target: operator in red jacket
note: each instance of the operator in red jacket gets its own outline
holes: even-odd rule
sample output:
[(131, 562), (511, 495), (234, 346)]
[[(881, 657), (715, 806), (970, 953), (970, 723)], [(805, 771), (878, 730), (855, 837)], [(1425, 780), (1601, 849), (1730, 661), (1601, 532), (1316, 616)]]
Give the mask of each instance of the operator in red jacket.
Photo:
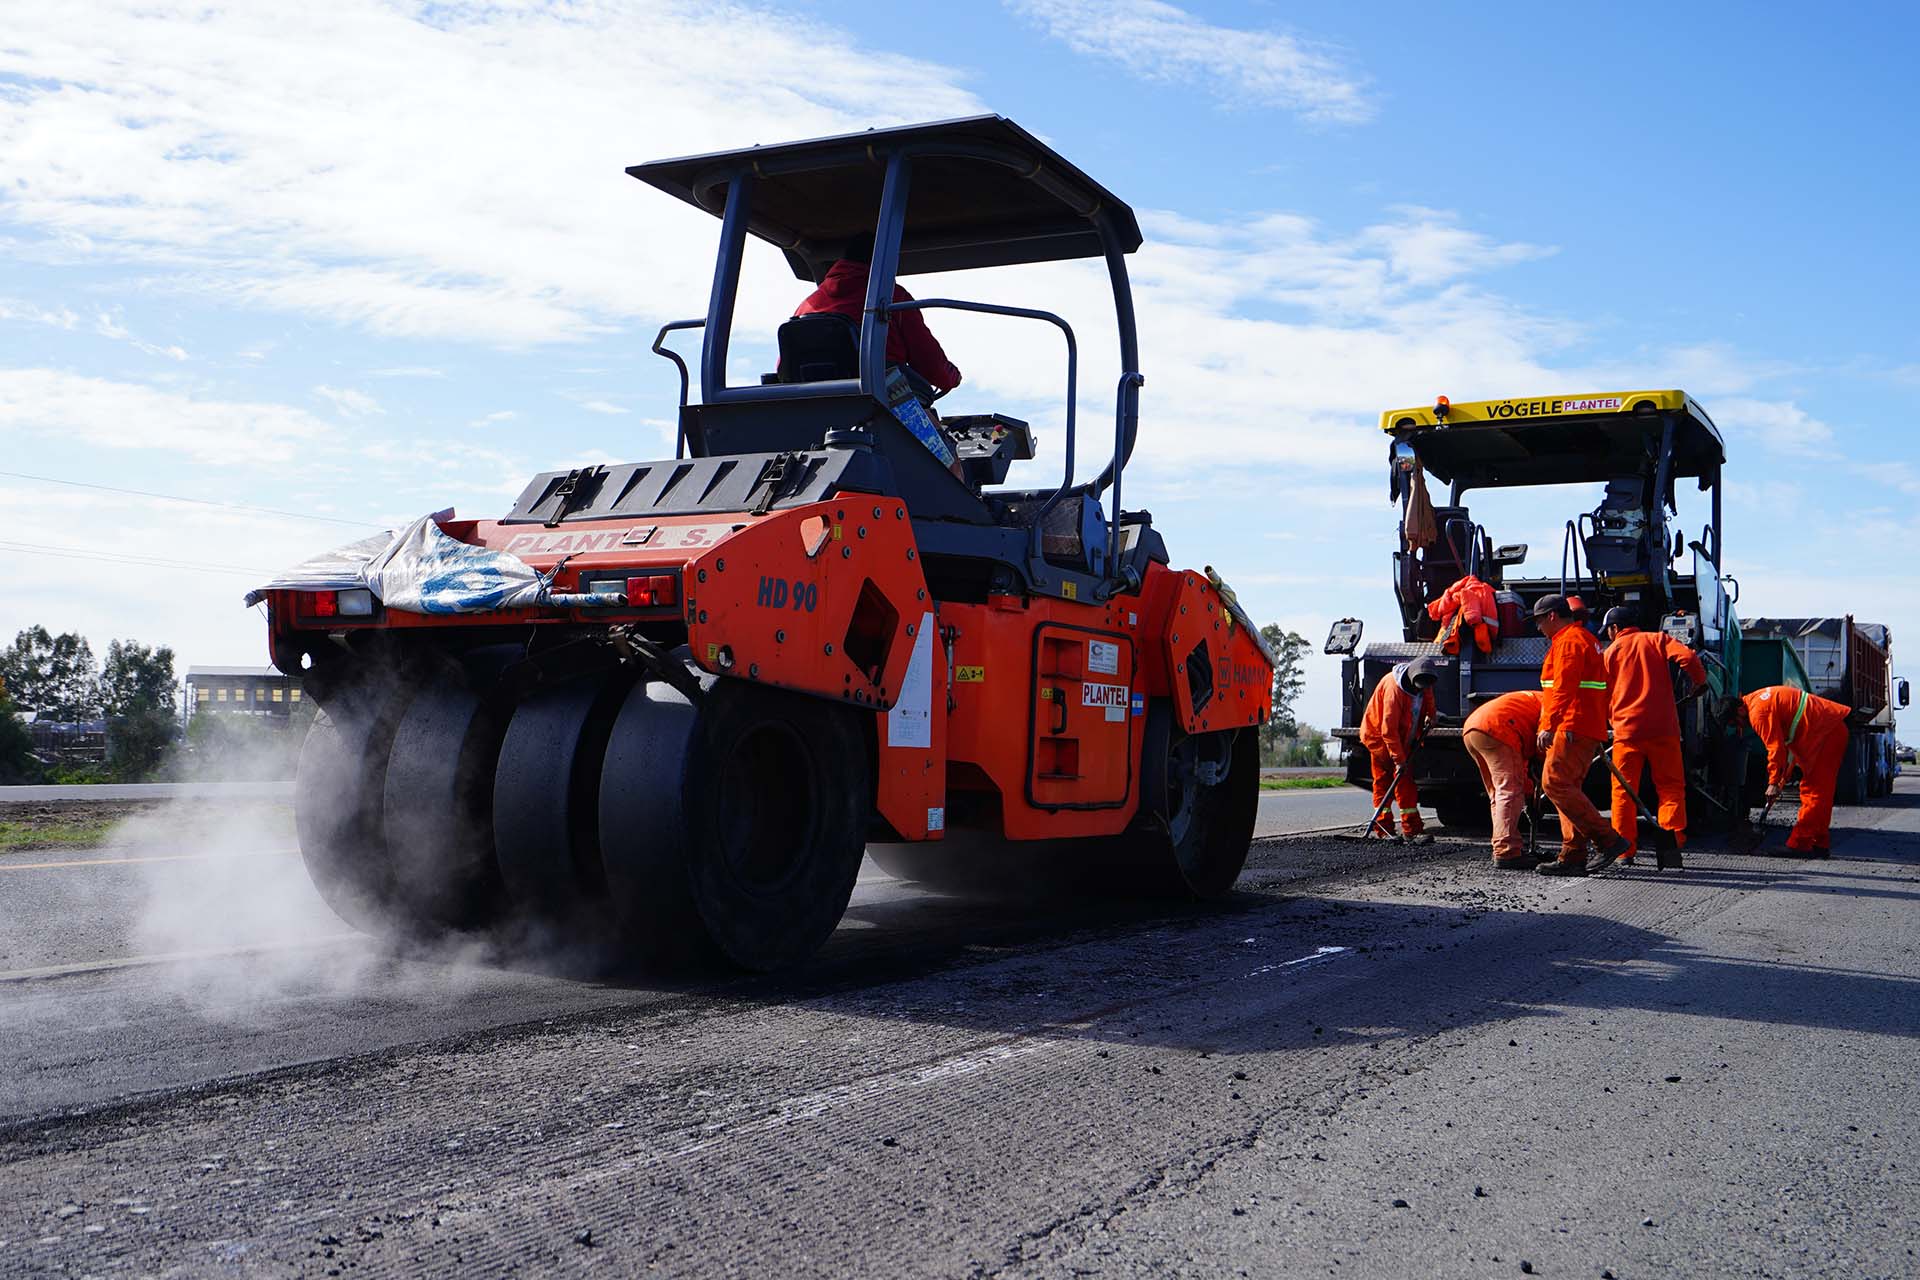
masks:
[(1609, 825), (1584, 792), (1584, 781), (1607, 735), (1609, 711), (1606, 669), (1597, 641), (1580, 620), (1586, 613), (1576, 602), (1557, 595), (1541, 598), (1531, 613), (1550, 646), (1540, 673), (1541, 711), (1536, 743), (1546, 755), (1541, 786), (1560, 816), (1563, 838), (1559, 860), (1539, 866), (1541, 875), (1580, 876), (1588, 874), (1587, 849), (1590, 842), (1600, 850), (1602, 869), (1630, 848)]
[(1498, 637), (1498, 614), (1495, 594), (1491, 586), (1470, 574), (1452, 584), (1439, 599), (1428, 606), (1429, 617), (1442, 622), (1437, 642), (1447, 654), (1459, 654), (1461, 631), (1471, 630), (1476, 648), (1483, 654), (1491, 654), (1494, 640)]
[(1400, 808), (1402, 833), (1409, 838), (1421, 835), (1425, 829), (1418, 807), (1417, 783), (1408, 764), (1413, 746), (1433, 721), (1436, 709), (1431, 687), (1437, 682), (1437, 670), (1429, 659), (1418, 659), (1395, 666), (1376, 683), (1368, 702), (1360, 728), (1360, 740), (1371, 756), (1373, 807), (1382, 815), (1372, 834), (1393, 837), (1391, 810), (1380, 812), (1390, 790)]
[(1520, 832), (1520, 817), (1533, 790), (1529, 770), (1532, 761), (1540, 754), (1536, 736), (1541, 717), (1541, 694), (1528, 689), (1501, 695), (1475, 709), (1463, 725), (1463, 745), (1476, 764), (1492, 806), (1492, 851), (1494, 867), (1505, 870), (1532, 869), (1537, 863), (1526, 855)]
[[(1601, 631), (1609, 642), (1603, 654), (1609, 688), (1614, 767), (1636, 791), (1645, 770), (1650, 769), (1658, 799), (1658, 825), (1672, 834), (1679, 847), (1684, 845), (1687, 822), (1685, 773), (1681, 747), (1681, 731), (1669, 663), (1679, 664), (1696, 690), (1704, 688), (1707, 674), (1699, 656), (1689, 647), (1663, 633), (1641, 631), (1629, 609), (1615, 607), (1606, 614)], [(1622, 858), (1631, 862), (1637, 840), (1637, 798), (1613, 778), (1610, 811), (1613, 828), (1629, 846)]]
[[(886, 361), (912, 369), (939, 391), (951, 391), (963, 381), (960, 370), (950, 362), (919, 309), (888, 313)], [(863, 317), (869, 280), (872, 240), (870, 235), (849, 244), (843, 257), (834, 263), (817, 288), (796, 308), (795, 316), (826, 312), (848, 316), (857, 326)], [(911, 295), (896, 282), (891, 299), (895, 302), (912, 301)]]
[(1786, 845), (1790, 851), (1813, 857), (1827, 857), (1830, 847), (1830, 824), (1839, 770), (1848, 744), (1847, 706), (1780, 684), (1744, 695), (1739, 712), (1766, 746), (1768, 775), (1767, 799), (1775, 798), (1787, 781), (1792, 765), (1797, 764), (1801, 772), (1799, 813)]

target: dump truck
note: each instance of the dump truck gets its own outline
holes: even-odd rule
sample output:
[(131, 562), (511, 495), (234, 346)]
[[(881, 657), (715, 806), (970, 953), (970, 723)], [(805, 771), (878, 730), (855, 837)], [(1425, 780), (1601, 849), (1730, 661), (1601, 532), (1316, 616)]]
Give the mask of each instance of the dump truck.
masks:
[(1892, 676), (1891, 631), (1885, 624), (1857, 622), (1852, 615), (1815, 618), (1756, 618), (1743, 623), (1743, 664), (1749, 689), (1777, 683), (1792, 683), (1849, 708), (1850, 744), (1840, 771), (1836, 793), (1839, 803), (1856, 804), (1888, 796), (1899, 770), (1894, 712), (1910, 703), (1908, 680)]
[[(679, 370), (678, 445), (672, 458), (544, 471), (498, 519), (439, 513), (284, 574), (249, 597), (266, 605), (271, 656), (322, 708), (301, 755), (295, 798), (300, 851), (320, 893), (348, 921), (382, 933), (527, 929), (620, 958), (703, 956), (762, 971), (798, 963), (824, 942), (845, 911), (863, 856), (936, 889), (1070, 865), (1095, 884), (1202, 898), (1227, 892), (1247, 856), (1258, 798), (1257, 728), (1269, 717), (1273, 658), (1231, 596), (1206, 573), (1176, 568), (1150, 514), (1121, 504), (1144, 384), (1126, 259), (1143, 241), (1130, 206), (1011, 120), (985, 116), (636, 164), (631, 176), (719, 220), (718, 252), (704, 315), (663, 325), (652, 346)], [(887, 357), (889, 326), (907, 312), (943, 309), (991, 316), (1060, 341), (1064, 399), (1057, 482), (1006, 483), (1037, 451), (1029, 423), (1004, 413), (940, 413), (933, 389)], [(1060, 314), (984, 301), (897, 295), (898, 277), (1090, 258), (1106, 266), (1121, 370), (1103, 440), (1089, 447), (1078, 419), (1078, 337)], [(861, 313), (801, 315), (759, 336), (734, 332), (743, 259), (782, 254), (801, 295), (858, 244), (871, 249)], [(775, 369), (743, 383), (729, 354), (756, 338), (778, 348)], [(699, 332), (694, 369), (671, 343)]]
[[(1700, 652), (1709, 673), (1707, 692), (1681, 705), (1683, 752), (1695, 826), (1730, 824), (1743, 812), (1748, 789), (1745, 742), (1729, 724), (1729, 700), (1742, 692), (1737, 582), (1722, 571), (1723, 440), (1706, 411), (1682, 390), (1606, 392), (1425, 406), (1384, 412), (1379, 424), (1388, 441), (1389, 496), (1401, 510), (1399, 548), (1392, 556), (1393, 588), (1400, 616), (1400, 636), (1361, 648), (1365, 622), (1350, 617), (1334, 625), (1324, 651), (1342, 657), (1342, 724), (1333, 733), (1344, 744), (1349, 783), (1371, 786), (1371, 759), (1358, 746), (1358, 727), (1374, 684), (1396, 664), (1425, 656), (1439, 665), (1435, 724), (1411, 757), (1420, 797), (1451, 828), (1483, 831), (1490, 824), (1489, 801), (1461, 739), (1463, 721), (1479, 704), (1508, 691), (1537, 688), (1547, 645), (1531, 621), (1531, 607), (1545, 595), (1577, 596), (1597, 620), (1609, 607), (1625, 607), (1648, 630), (1663, 630)], [(1527, 544), (1496, 541), (1468, 504), (1475, 492), (1585, 485), (1591, 507), (1563, 507), (1558, 566), (1533, 576), (1516, 571), (1530, 556)], [(1469, 573), (1492, 586), (1499, 606), (1497, 636), (1490, 653), (1480, 653), (1470, 638), (1447, 654), (1431, 607)], [(1410, 539), (1408, 515), (1430, 476), (1448, 487), (1432, 506), (1434, 540)], [(1705, 520), (1693, 534), (1679, 526), (1679, 492), (1684, 481), (1706, 496)], [(1588, 784), (1605, 804), (1604, 772), (1596, 769)]]

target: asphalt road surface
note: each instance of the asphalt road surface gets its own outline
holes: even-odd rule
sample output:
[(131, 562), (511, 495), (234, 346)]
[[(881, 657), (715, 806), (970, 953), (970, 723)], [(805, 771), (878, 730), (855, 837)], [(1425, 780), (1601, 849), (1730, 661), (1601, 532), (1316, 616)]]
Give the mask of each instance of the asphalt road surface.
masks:
[[(1569, 883), (1494, 871), (1464, 838), (1415, 849), (1317, 834), (1261, 840), (1233, 900), (1203, 909), (1088, 901), (1019, 907), (934, 897), (867, 869), (841, 931), (806, 972), (775, 979), (589, 980), (478, 955), (395, 956), (349, 933), (318, 904), (286, 846), (244, 831), (170, 841), (164, 821), (110, 850), (0, 857), (0, 1275), (462, 1275), (573, 1273), (700, 1275), (1913, 1275), (1920, 1138), (1913, 1051), (1920, 1029), (1920, 787), (1905, 779), (1891, 802), (1839, 812), (1831, 862), (1741, 856), (1701, 843), (1681, 875), (1637, 869)], [(1264, 830), (1364, 820), (1364, 796), (1307, 790), (1263, 797)]]

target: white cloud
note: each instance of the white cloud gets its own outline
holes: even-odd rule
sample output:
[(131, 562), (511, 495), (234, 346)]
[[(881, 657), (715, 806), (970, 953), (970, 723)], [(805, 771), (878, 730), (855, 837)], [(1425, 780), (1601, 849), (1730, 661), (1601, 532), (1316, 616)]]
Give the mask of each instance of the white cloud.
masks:
[(867, 48), (806, 20), (713, 0), (642, 0), (549, 6), (347, 0), (322, 6), (204, 6), (136, 0), (23, 0), (9, 6), (0, 73), (18, 78), (0, 93), (1, 218), (42, 237), (25, 247), (42, 260), (139, 263), (161, 273), (147, 287), (188, 290), (404, 337), (448, 337), (516, 346), (577, 338), (632, 320), (659, 322), (704, 296), (714, 223), (627, 178), (624, 165), (664, 155), (982, 109), (944, 68)]
[(205, 463), (257, 465), (289, 462), (307, 443), (325, 438), (333, 428), (304, 411), (278, 404), (203, 400), (138, 384), (77, 375), (54, 369), (0, 369), (0, 427), (57, 435), (100, 447), (174, 452)]
[(354, 389), (335, 388), (327, 385), (318, 385), (313, 388), (314, 393), (332, 404), (336, 410), (346, 415), (356, 417), (381, 414), (385, 411), (372, 396)]
[(1725, 398), (1712, 403), (1709, 412), (1727, 440), (1730, 453), (1737, 453), (1744, 437), (1750, 437), (1772, 453), (1813, 458), (1835, 457), (1832, 447), (1834, 432), (1828, 424), (1812, 416), (1792, 401), (1773, 401), (1750, 398)]
[(1152, 81), (1194, 84), (1220, 97), (1226, 104), (1280, 107), (1297, 112), (1310, 120), (1343, 123), (1363, 123), (1375, 114), (1364, 78), (1346, 69), (1338, 60), (1286, 34), (1213, 25), (1163, 0), (1007, 0), (1009, 7), (1076, 52), (1117, 63), (1132, 74)]

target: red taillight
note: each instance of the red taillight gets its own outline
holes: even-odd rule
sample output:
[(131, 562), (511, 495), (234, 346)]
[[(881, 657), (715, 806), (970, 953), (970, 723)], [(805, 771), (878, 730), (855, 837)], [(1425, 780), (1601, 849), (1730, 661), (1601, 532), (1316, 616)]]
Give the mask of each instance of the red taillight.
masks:
[(318, 617), (334, 617), (339, 613), (337, 592), (332, 591), (308, 592), (309, 611), (311, 615)]
[(633, 607), (652, 607), (673, 605), (677, 603), (677, 578), (669, 573), (628, 578), (626, 592), (629, 605)]

